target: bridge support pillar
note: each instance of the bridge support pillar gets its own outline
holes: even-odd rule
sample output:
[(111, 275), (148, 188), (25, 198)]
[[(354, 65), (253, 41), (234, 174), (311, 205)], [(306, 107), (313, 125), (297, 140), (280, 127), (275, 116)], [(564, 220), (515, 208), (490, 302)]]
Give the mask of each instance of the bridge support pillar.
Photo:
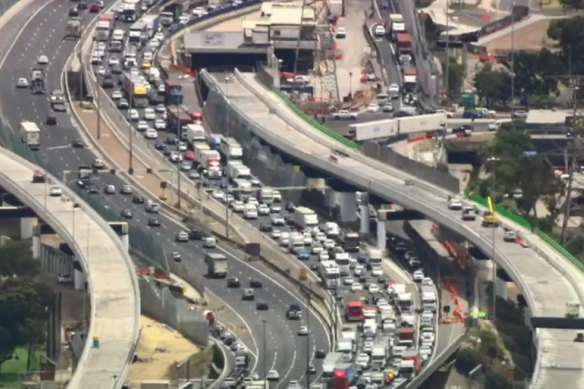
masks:
[(32, 217), (22, 217), (24, 218), (20, 218), (20, 235), (21, 239), (25, 240), (26, 239), (31, 239), (33, 236), (33, 230), (36, 223), (36, 218)]
[(379, 210), (377, 217), (377, 248), (380, 250), (385, 251), (386, 247), (386, 228), (387, 210)]
[(40, 254), (41, 246), (41, 234), (40, 227), (38, 224), (34, 229), (32, 239), (32, 254), (34, 259), (36, 260), (40, 260), (40, 258), (41, 252)]
[(129, 227), (128, 223), (124, 222), (112, 222), (108, 223), (110, 226), (119, 237), (125, 249), (125, 250), (129, 252), (130, 245), (129, 244)]
[(340, 218), (341, 222), (355, 222), (357, 218), (357, 211), (356, 194), (353, 192), (343, 192), (339, 193), (340, 201)]
[(369, 225), (369, 212), (368, 205), (361, 205), (359, 206), (360, 210), (360, 233), (364, 235), (369, 234), (370, 230)]

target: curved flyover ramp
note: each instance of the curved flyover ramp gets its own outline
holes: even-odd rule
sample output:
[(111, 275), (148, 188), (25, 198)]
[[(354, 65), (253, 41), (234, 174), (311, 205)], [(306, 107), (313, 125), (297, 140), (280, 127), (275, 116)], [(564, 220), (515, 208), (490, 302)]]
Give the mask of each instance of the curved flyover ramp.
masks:
[[(91, 307), (87, 340), (78, 364), (67, 388), (100, 389), (120, 388), (123, 383), (137, 343), (139, 333), (140, 303), (139, 291), (133, 265), (129, 256), (116, 234), (98, 214), (66, 187), (62, 186), (63, 197), (52, 197), (48, 195), (51, 183), (61, 184), (51, 177), (47, 177), (46, 183), (33, 183), (32, 178), (35, 170), (39, 168), (4, 148), (0, 148), (0, 185), (15, 196), (48, 224), (71, 247), (82, 266), (87, 279)], [(99, 340), (99, 346), (95, 347), (93, 343), (94, 338)]]
[[(530, 316), (561, 317), (565, 316), (565, 304), (569, 301), (579, 301), (584, 304), (584, 275), (552, 249), (536, 235), (504, 219), (503, 223), (516, 228), (532, 247), (503, 242), (503, 229), (489, 229), (481, 227), (480, 222), (462, 222), (459, 212), (449, 210), (447, 206), (448, 192), (363, 155), (339, 143), (313, 128), (296, 115), (280, 98), (257, 82), (253, 74), (243, 74), (238, 72), (226, 82), (220, 81), (204, 70), (200, 75), (210, 89), (206, 110), (214, 104), (231, 107), (229, 117), (243, 121), (252, 132), (273, 146), (313, 167), (387, 200), (396, 202), (407, 208), (419, 210), (430, 219), (452, 229), (486, 253), (494, 253), (494, 260), (508, 272), (528, 301)], [(537, 350), (537, 359), (531, 387), (541, 388), (562, 385), (572, 387), (584, 387), (584, 343), (574, 343), (577, 330), (536, 329), (533, 343)], [(227, 94), (229, 103), (223, 102)], [(496, 243), (493, 250), (493, 237)]]

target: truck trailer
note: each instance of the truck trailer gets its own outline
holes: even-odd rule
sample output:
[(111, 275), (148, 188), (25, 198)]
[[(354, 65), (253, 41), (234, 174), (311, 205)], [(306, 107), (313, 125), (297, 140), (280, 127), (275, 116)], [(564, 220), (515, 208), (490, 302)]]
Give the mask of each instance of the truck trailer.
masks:
[(316, 214), (312, 209), (305, 207), (298, 207), (294, 209), (293, 220), (294, 224), (299, 228), (304, 228), (318, 225), (318, 218)]
[(227, 259), (224, 254), (213, 252), (206, 254), (205, 261), (207, 265), (207, 276), (210, 278), (225, 278), (227, 274), (228, 268), (228, 264)]
[(128, 72), (124, 73), (123, 86), (125, 92), (129, 99), (133, 108), (144, 108), (148, 106), (147, 86), (142, 78), (132, 73)]
[(187, 124), (183, 130), (186, 136), (186, 140), (191, 144), (198, 142), (205, 142), (206, 137), (205, 135), (205, 131), (204, 127), (199, 124)]
[(82, 29), (81, 26), (81, 18), (79, 17), (70, 17), (68, 21), (67, 21), (65, 38), (68, 39), (75, 39), (80, 38)]
[(23, 121), (20, 125), (20, 133), (21, 141), (27, 145), (30, 149), (34, 150), (38, 150), (40, 146), (40, 130), (36, 123), (28, 121)]
[(45, 94), (45, 74), (43, 68), (33, 68), (31, 71), (30, 87), (33, 94)]

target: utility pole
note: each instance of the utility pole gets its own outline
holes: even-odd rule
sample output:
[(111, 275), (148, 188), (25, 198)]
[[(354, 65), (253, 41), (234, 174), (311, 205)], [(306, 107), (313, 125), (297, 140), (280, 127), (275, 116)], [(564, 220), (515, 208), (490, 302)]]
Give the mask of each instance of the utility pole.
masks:
[(263, 376), (264, 384), (264, 389), (267, 381), (266, 354), (266, 320), (262, 318), (263, 339), (262, 363)]
[(515, 69), (514, 65), (515, 51), (515, 42), (514, 38), (515, 32), (515, 13), (514, 13), (516, 2), (513, 0), (512, 3), (512, 12), (511, 35), (511, 91), (511, 96), (512, 112), (514, 111), (513, 106), (514, 108), (515, 94)]
[(445, 68), (446, 66), (445, 73), (445, 90), (446, 94), (445, 99), (447, 109), (449, 105), (449, 80), (450, 76), (449, 71), (450, 66), (449, 45), (449, 17), (448, 2), (446, 8), (446, 61)]

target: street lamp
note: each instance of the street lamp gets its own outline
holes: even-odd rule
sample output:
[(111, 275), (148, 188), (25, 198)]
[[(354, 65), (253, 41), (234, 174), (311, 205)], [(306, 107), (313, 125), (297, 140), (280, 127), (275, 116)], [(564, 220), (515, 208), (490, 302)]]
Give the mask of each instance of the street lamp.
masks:
[(352, 74), (353, 76), (352, 72), (349, 72), (350, 84), (349, 98), (353, 97), (352, 96)]
[[(306, 388), (308, 389), (310, 385), (310, 335), (311, 337), (310, 328), (310, 311), (311, 297), (310, 293), (307, 293), (307, 308), (306, 321), (307, 325), (306, 348)], [(311, 284), (309, 281), (309, 290), (311, 290)]]
[(129, 121), (129, 165), (128, 172), (131, 176), (132, 175), (134, 171), (133, 166), (133, 131), (131, 115), (131, 111), (133, 108), (133, 89), (129, 95), (128, 123)]
[(264, 388), (265, 388), (267, 380), (267, 376), (266, 357), (266, 320), (262, 319), (263, 340), (262, 362), (262, 366), (264, 382)]
[[(229, 108), (230, 110), (228, 89), (229, 81), (230, 80), (228, 75), (225, 75), (224, 79), (225, 83), (225, 97), (226, 101), (225, 108), (226, 109), (225, 114), (225, 129), (226, 137), (229, 138)], [(230, 192), (230, 183), (228, 178), (226, 186), (226, 197), (225, 220), (225, 235), (228, 240), (229, 238), (229, 222)]]
[[(496, 287), (497, 267), (495, 259), (496, 253), (496, 248), (495, 231), (497, 227), (496, 223), (495, 214), (495, 199), (496, 195), (495, 191), (496, 177), (496, 170), (494, 167), (492, 171), (493, 179), (491, 190), (491, 196), (492, 212), (493, 220), (494, 224), (492, 230), (492, 265), (493, 269), (492, 276), (493, 280), (492, 289), (492, 319), (494, 323), (496, 314)], [(489, 162), (495, 163), (501, 160), (496, 157), (491, 157), (486, 160)]]

